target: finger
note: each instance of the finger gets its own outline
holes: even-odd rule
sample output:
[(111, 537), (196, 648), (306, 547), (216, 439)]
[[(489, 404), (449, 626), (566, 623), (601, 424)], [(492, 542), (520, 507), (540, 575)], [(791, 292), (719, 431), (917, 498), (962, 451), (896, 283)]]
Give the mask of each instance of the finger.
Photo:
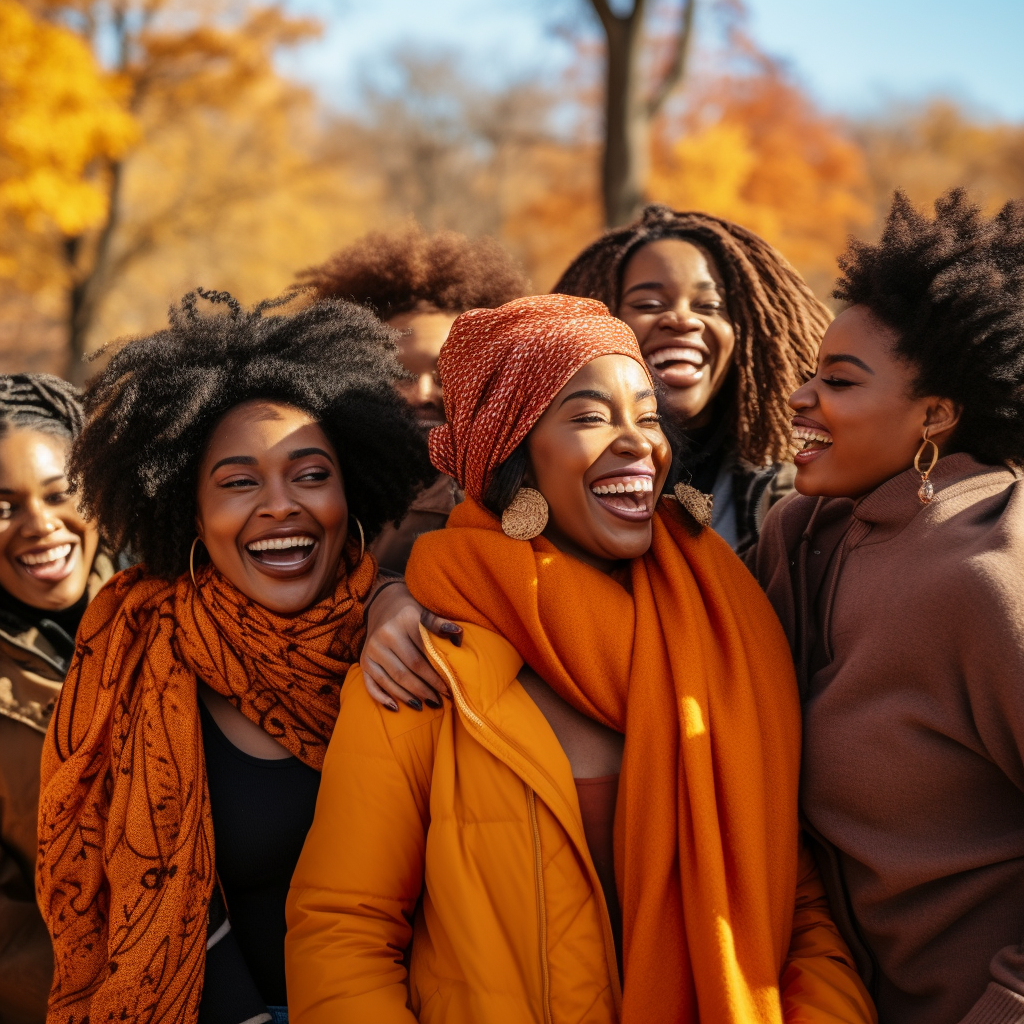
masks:
[(428, 610), (424, 609), (420, 617), (420, 621), (429, 632), (450, 640), (457, 647), (461, 647), (463, 629), (455, 623), (436, 615)]
[(364, 668), (363, 674), (364, 684), (367, 691), (373, 700), (380, 704), (389, 710), (395, 712), (399, 712), (399, 706), (377, 683), (371, 676), (368, 671)]
[(408, 691), (396, 681), (387, 668), (371, 658), (366, 658), (367, 663), (372, 669), (374, 681), (383, 691), (395, 701), (403, 703), (417, 711), (422, 711), (423, 703), (421, 699)]
[[(400, 686), (406, 691), (433, 707), (440, 706), (438, 694), (446, 694), (447, 690), (439, 676), (419, 654), (411, 643), (405, 643), (399, 651), (394, 648), (381, 649), (373, 651), (373, 657), (394, 683)], [(414, 661), (412, 654), (416, 654), (415, 665), (409, 666), (408, 661)]]

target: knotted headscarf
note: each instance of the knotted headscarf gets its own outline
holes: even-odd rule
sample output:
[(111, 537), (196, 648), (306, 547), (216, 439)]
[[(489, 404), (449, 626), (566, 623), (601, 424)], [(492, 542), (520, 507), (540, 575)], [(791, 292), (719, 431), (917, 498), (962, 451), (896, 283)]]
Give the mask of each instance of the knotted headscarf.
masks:
[(429, 443), (431, 461), (438, 470), (455, 478), (468, 495), (480, 501), (485, 495), (494, 471), (512, 454), (566, 383), (586, 364), (603, 355), (622, 355), (634, 358), (651, 378), (632, 330), (599, 301), (563, 295), (540, 295), (515, 300), (495, 309), (473, 309), (457, 317), (437, 362), (444, 395), (447, 423), (430, 430)]

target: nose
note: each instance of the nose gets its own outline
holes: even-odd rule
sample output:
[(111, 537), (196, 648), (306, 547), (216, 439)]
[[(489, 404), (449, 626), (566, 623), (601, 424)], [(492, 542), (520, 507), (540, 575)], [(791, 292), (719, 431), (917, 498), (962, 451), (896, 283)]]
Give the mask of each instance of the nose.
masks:
[(796, 390), (789, 396), (788, 401), (789, 406), (795, 411), (803, 411), (814, 407), (817, 403), (817, 397), (813, 379), (804, 384)]
[(416, 387), (416, 396), (419, 404), (440, 405), (442, 401), (442, 393), (433, 373), (424, 372), (418, 375)]
[(612, 449), (615, 453), (632, 458), (647, 458), (653, 451), (653, 446), (649, 437), (636, 421), (631, 420), (623, 426), (612, 445)]
[(37, 499), (27, 502), (26, 509), (27, 515), (23, 523), (21, 532), (24, 536), (44, 538), (61, 527), (61, 520), (54, 514), (53, 509)]
[(263, 499), (256, 512), (259, 516), (276, 520), (284, 520), (299, 513), (302, 509), (293, 497), (284, 479), (268, 482), (264, 487)]
[(682, 334), (697, 333), (702, 334), (705, 326), (704, 321), (693, 313), (687, 300), (681, 300), (677, 305), (666, 311), (664, 321), (666, 325)]

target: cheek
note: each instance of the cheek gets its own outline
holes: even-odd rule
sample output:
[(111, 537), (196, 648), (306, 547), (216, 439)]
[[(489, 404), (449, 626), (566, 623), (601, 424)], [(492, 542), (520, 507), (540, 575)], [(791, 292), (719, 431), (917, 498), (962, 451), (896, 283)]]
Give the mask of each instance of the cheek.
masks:
[(719, 324), (710, 332), (715, 345), (716, 376), (724, 376), (732, 366), (736, 345), (735, 331), (731, 326), (724, 324)]
[(577, 496), (581, 491), (583, 477), (604, 448), (591, 452), (591, 446), (585, 443), (586, 434), (575, 433), (566, 436), (558, 435), (538, 437), (529, 448), (537, 486), (548, 498), (550, 504), (554, 506), (569, 495)]

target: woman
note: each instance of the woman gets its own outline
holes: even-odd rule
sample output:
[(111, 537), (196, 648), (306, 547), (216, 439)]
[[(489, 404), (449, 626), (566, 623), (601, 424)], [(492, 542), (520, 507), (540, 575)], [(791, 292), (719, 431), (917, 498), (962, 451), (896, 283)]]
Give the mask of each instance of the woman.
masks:
[(69, 383), (47, 374), (0, 375), (0, 1023), (7, 1024), (42, 1024), (52, 977), (51, 944), (35, 901), (33, 880), (39, 788), (39, 765), (45, 732), (74, 647), (74, 637), (87, 603), (113, 571), (109, 558), (98, 550), (98, 529), (83, 517), (71, 495), (64, 469), (71, 441), (82, 428), (83, 415), (78, 394)]
[(682, 433), (686, 443), (670, 482), (680, 479), (714, 496), (713, 528), (740, 552), (755, 540), (766, 510), (792, 487), (791, 442), (786, 398), (813, 370), (815, 355), (831, 315), (779, 252), (742, 226), (701, 213), (681, 213), (659, 205), (649, 205), (635, 223), (609, 232), (578, 255), (552, 290), (601, 300), (633, 329), (652, 374), (661, 385), (661, 408), (668, 424)]
[(421, 603), (463, 623), (461, 647), (427, 643), (434, 666), (446, 678), (454, 702), (414, 717), (388, 715), (366, 693), (356, 668), (346, 686), (314, 820), (289, 895), (286, 958), (293, 1013), (298, 1024), (346, 1021), (402, 1022), (649, 1021), (868, 1021), (874, 1017), (851, 962), (828, 917), (813, 866), (799, 851), (796, 807), (800, 714), (788, 650), (764, 596), (726, 545), (674, 502), (655, 508), (672, 456), (659, 424), (653, 384), (631, 331), (597, 302), (546, 295), (465, 314), (456, 321), (439, 363), (449, 417), (430, 437), (434, 465), (455, 476), (468, 495), (444, 529), (418, 540), (408, 568), (409, 587)]
[[(367, 306), (398, 331), (399, 360), (409, 376), (397, 386), (415, 413), (424, 433), (445, 419), (443, 400), (437, 377), (437, 359), (456, 315), (473, 308), (493, 308), (525, 294), (530, 288), (520, 268), (497, 242), (489, 238), (470, 239), (456, 232), (444, 231), (428, 234), (414, 224), (398, 232), (372, 232), (336, 253), (322, 265), (302, 272), (297, 281), (320, 299), (341, 299)], [(452, 509), (463, 497), (452, 478), (442, 474), (415, 499), (402, 523), (387, 525), (370, 547), (382, 568), (402, 574), (415, 539), (427, 531), (443, 528)]]
[[(114, 546), (128, 546), (145, 564), (119, 575), (99, 594), (80, 625), (78, 649), (43, 748), (37, 896), (54, 943), (55, 975), (47, 1019), (53, 1024), (89, 1019), (229, 1024), (285, 1019), (284, 902), (289, 880), (310, 823), (344, 672), (358, 656), (377, 565), (363, 547), (386, 522), (400, 516), (426, 473), (416, 423), (392, 386), (400, 374), (391, 333), (366, 311), (346, 303), (321, 303), (291, 314), (265, 315), (271, 303), (245, 313), (225, 292), (188, 294), (164, 331), (121, 348), (88, 389), (86, 405), (92, 417), (73, 450), (72, 473), (85, 505)], [(227, 314), (203, 314), (196, 306), (199, 296), (228, 306)]]
[(796, 495), (772, 511), (751, 562), (785, 626), (795, 654), (804, 705), (803, 813), (813, 830), (832, 907), (874, 994), (883, 1024), (943, 1024), (1024, 1021), (1024, 719), (1020, 700), (1024, 671), (1024, 322), (1024, 203), (1011, 203), (990, 220), (956, 190), (937, 203), (934, 220), (920, 214), (898, 193), (878, 244), (854, 243), (843, 259), (836, 297), (851, 304), (826, 332), (814, 377), (790, 397), (798, 442)]

